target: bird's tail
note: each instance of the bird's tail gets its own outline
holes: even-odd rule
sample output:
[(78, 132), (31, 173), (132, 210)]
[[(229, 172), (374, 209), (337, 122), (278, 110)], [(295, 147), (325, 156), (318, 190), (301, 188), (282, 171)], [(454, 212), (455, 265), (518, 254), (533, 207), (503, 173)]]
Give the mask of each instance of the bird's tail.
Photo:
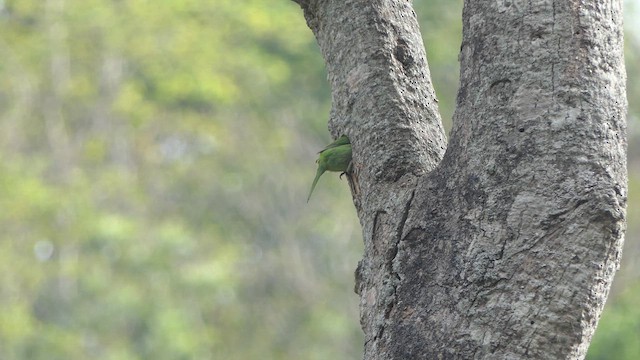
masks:
[(314, 179), (308, 196), (307, 203), (308, 203), (312, 194), (321, 175), (324, 173), (325, 169), (320, 166), (319, 166), (317, 170), (316, 175)]

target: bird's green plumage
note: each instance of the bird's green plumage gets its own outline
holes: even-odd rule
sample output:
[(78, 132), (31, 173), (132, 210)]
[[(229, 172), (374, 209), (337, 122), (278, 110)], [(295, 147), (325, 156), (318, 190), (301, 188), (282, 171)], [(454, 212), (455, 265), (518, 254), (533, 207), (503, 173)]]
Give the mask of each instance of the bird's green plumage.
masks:
[(319, 152), (320, 153), (328, 149), (343, 145), (350, 145), (350, 141), (348, 137), (346, 135), (342, 135), (337, 139), (335, 141), (328, 145)]
[(318, 166), (317, 170), (307, 201), (308, 202), (320, 177), (325, 171), (342, 172), (346, 172), (352, 159), (352, 150), (350, 141), (346, 135), (342, 135), (342, 136), (319, 152), (319, 156), (317, 160)]

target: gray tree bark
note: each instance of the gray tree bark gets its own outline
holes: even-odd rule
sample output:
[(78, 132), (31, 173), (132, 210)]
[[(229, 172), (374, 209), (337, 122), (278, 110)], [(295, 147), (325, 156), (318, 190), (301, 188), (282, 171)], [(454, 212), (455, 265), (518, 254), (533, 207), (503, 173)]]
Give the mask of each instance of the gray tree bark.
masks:
[(298, 0), (325, 58), (334, 101), (329, 127), (333, 135), (347, 134), (352, 141), (354, 171), (350, 180), (354, 202), (363, 228), (365, 252), (356, 272), (356, 291), (361, 297), (361, 323), (365, 336), (364, 359), (577, 359), (584, 358), (620, 259), (625, 223), (626, 185), (625, 75), (623, 61), (621, 0), (525, 0), (465, 1), (463, 16), (463, 40), (460, 54), (461, 76), (453, 127), (448, 145), (443, 132), (416, 17), (408, 0)]

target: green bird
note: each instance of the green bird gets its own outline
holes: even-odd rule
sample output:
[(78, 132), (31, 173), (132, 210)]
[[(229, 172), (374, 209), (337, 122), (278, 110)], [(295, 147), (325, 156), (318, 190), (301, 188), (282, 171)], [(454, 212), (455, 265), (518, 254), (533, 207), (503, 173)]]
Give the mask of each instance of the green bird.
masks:
[(350, 166), (352, 158), (352, 149), (349, 138), (345, 135), (343, 135), (327, 146), (319, 152), (319, 156), (316, 162), (318, 166), (317, 170), (307, 201), (308, 202), (320, 177), (325, 171), (342, 172), (347, 172)]

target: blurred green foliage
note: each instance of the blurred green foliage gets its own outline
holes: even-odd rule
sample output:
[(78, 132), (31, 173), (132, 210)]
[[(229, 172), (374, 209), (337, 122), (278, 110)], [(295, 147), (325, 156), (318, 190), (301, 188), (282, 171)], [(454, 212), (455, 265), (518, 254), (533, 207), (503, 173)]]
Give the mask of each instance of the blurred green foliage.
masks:
[(636, 284), (628, 288), (614, 300), (613, 305), (608, 307), (605, 311), (591, 345), (589, 353), (588, 359), (593, 360), (634, 360), (638, 359), (640, 352), (640, 341), (637, 340), (640, 333), (640, 308), (638, 305), (638, 300), (640, 292), (640, 284)]
[[(0, 248), (0, 359), (360, 359), (362, 340), (352, 274), (362, 250), (360, 230), (346, 184), (334, 176), (321, 179), (314, 198), (306, 205), (306, 193), (315, 170), (315, 152), (330, 140), (325, 127), (331, 101), (321, 56), (299, 8), (291, 1), (171, 0), (160, 1), (68, 0), (0, 0)], [(461, 1), (432, 0), (416, 2), (434, 81), (445, 123), (451, 118), (455, 96), (461, 24)], [(640, 298), (636, 258), (627, 258), (631, 271), (624, 270), (595, 339), (592, 354), (611, 353), (610, 348), (638, 356), (638, 346), (630, 344), (638, 333), (638, 313), (629, 305)], [(631, 254), (638, 254), (637, 229), (630, 227)]]

